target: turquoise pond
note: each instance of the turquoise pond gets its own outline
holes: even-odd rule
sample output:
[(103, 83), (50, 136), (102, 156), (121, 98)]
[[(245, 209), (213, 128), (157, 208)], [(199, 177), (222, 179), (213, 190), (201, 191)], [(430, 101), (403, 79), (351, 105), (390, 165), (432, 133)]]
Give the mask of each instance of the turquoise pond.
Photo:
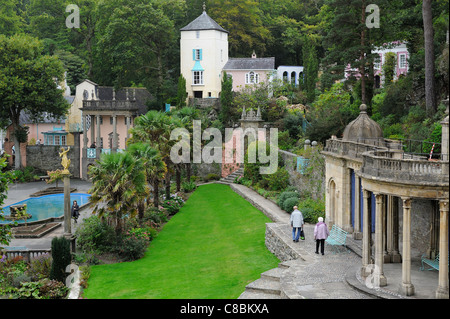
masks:
[[(2, 208), (4, 217), (10, 215), (10, 211), (9, 207), (14, 205), (25, 204), (27, 205), (27, 212), (33, 216), (27, 220), (27, 222), (36, 221), (48, 218), (55, 217), (62, 217), (64, 214), (64, 194), (53, 194), (39, 197), (28, 198), (28, 199), (9, 205)], [(91, 195), (87, 194), (77, 193), (70, 193), (70, 206), (75, 199), (80, 207), (88, 203), (89, 199)], [(5, 223), (11, 223), (11, 221), (4, 220), (0, 220), (0, 224)], [(23, 220), (19, 220), (18, 223), (23, 223)]]

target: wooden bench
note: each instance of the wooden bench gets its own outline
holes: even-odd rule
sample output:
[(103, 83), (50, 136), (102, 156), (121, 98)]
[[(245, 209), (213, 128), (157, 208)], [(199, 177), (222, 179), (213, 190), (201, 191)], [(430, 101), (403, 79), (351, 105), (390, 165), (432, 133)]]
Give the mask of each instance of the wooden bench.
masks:
[(421, 260), (422, 265), (420, 269), (421, 270), (425, 270), (425, 264), (429, 265), (432, 268), (428, 268), (427, 270), (431, 270), (436, 269), (434, 270), (439, 270), (439, 254), (437, 255), (435, 259), (430, 259), (424, 256), (426, 254), (422, 255)]
[(348, 250), (346, 246), (346, 241), (348, 232), (347, 232), (335, 225), (333, 225), (329, 235), (327, 239), (325, 241), (326, 243), (335, 247), (336, 251), (338, 251), (338, 246), (341, 246), (346, 247), (345, 248), (348, 253)]

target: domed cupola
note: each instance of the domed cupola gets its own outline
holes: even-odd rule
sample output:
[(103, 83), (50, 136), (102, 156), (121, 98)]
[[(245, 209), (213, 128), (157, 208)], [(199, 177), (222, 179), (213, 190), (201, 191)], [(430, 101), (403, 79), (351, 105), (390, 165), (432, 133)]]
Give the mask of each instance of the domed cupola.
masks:
[(365, 104), (361, 104), (360, 109), (360, 113), (358, 117), (347, 125), (343, 133), (343, 140), (353, 141), (366, 144), (371, 144), (379, 146), (385, 146), (382, 129), (381, 129), (380, 125), (370, 118), (367, 113), (367, 107)]

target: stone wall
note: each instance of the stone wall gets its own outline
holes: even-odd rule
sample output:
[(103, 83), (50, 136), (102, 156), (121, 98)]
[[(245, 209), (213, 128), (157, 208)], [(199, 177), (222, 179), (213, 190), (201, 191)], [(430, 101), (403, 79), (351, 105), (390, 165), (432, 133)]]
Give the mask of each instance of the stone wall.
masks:
[[(432, 220), (433, 211), (436, 210), (431, 200), (413, 199), (411, 202), (411, 257), (420, 257), (429, 250), (430, 242), (431, 238)], [(399, 201), (399, 225), (400, 247), (401, 247), (403, 232), (403, 218), (401, 201)], [(439, 211), (435, 213), (439, 216)]]
[[(26, 160), (27, 158), (26, 166), (31, 166), (40, 170), (44, 172), (51, 171), (58, 169), (63, 169), (61, 162), (61, 158), (59, 154), (61, 146), (53, 145), (28, 145), (26, 148), (27, 155)], [(74, 178), (80, 178), (80, 150), (79, 146), (70, 146), (70, 150), (67, 154), (71, 162), (69, 168), (70, 172)], [(63, 146), (66, 148), (69, 146)]]
[(298, 155), (287, 151), (279, 150), (279, 154), (280, 153), (283, 160), (285, 169), (289, 172), (289, 176), (290, 184), (296, 187), (299, 193), (309, 196), (316, 200), (319, 199), (323, 199), (324, 195), (325, 186), (325, 166), (318, 167), (312, 172), (307, 174), (303, 174), (297, 170), (297, 159)]
[(282, 235), (283, 234), (279, 233), (278, 226), (280, 224), (272, 223), (266, 223), (265, 242), (267, 249), (277, 257), (280, 261), (284, 261), (297, 259), (300, 257), (286, 242), (282, 240)]

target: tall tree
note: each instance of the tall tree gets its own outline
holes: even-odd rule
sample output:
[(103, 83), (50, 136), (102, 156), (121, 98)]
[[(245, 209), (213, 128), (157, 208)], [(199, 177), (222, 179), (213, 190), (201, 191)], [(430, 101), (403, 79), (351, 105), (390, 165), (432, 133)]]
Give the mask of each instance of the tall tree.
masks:
[(317, 80), (319, 67), (318, 63), (317, 51), (313, 41), (312, 41), (306, 37), (304, 43), (303, 49), (303, 53), (304, 57), (303, 58), (305, 69), (306, 76), (305, 77), (305, 85), (307, 96), (307, 102), (313, 102), (315, 98), (316, 82)]
[[(129, 152), (137, 159), (142, 160), (147, 182), (153, 187), (153, 202), (155, 207), (159, 207), (159, 182), (164, 177), (167, 170), (166, 165), (157, 149), (153, 148), (150, 144), (140, 142), (138, 143), (131, 144), (127, 150)], [(139, 217), (142, 218), (143, 216), (143, 212), (140, 208)], [(147, 203), (151, 203), (148, 200)]]
[[(129, 139), (130, 143), (142, 142), (147, 143), (159, 151), (166, 165), (167, 169), (165, 176), (166, 198), (170, 198), (170, 182), (171, 174), (173, 171), (173, 164), (170, 157), (171, 148), (177, 141), (170, 139), (171, 132), (178, 127), (182, 127), (180, 120), (175, 117), (171, 117), (165, 113), (153, 110), (146, 113), (146, 114), (136, 118), (135, 125), (131, 130), (132, 137)], [(160, 182), (159, 180), (155, 180), (155, 184)]]
[(231, 118), (231, 109), (233, 101), (233, 90), (232, 92), (233, 85), (233, 81), (231, 76), (228, 76), (226, 72), (224, 72), (223, 75), (221, 89), (221, 97), (220, 95), (221, 108), (219, 116), (219, 118), (223, 124), (227, 124), (230, 122)]
[(112, 218), (115, 222), (116, 233), (120, 234), (123, 228), (123, 222), (124, 218), (134, 216), (138, 211), (138, 204), (148, 195), (145, 180), (145, 175), (142, 160), (137, 159), (127, 152), (119, 153), (103, 154), (97, 165), (92, 165), (89, 170), (89, 176), (92, 181), (92, 186), (89, 192), (91, 195), (90, 203), (94, 208), (93, 212), (105, 217)]
[(435, 66), (434, 43), (434, 33), (433, 29), (432, 8), (432, 0), (423, 0), (422, 5), (423, 24), (424, 30), (424, 38), (425, 60), (425, 91), (426, 107), (427, 111), (431, 114), (435, 112), (437, 107), (436, 105), (435, 86)]
[(256, 0), (213, 0), (208, 2), (207, 13), (218, 23), (229, 32), (229, 40), (230, 56), (240, 56), (247, 57), (251, 56), (252, 51), (255, 50), (258, 55), (264, 56), (266, 49), (266, 42), (271, 36), (270, 32), (263, 23), (262, 17), (262, 13)]
[(165, 13), (156, 0), (143, 1), (139, 0), (117, 0), (110, 3), (105, 1), (98, 11), (105, 10), (111, 15), (102, 19), (99, 30), (99, 45), (97, 55), (98, 60), (101, 66), (96, 75), (103, 83), (112, 81), (115, 86), (120, 87), (129, 85), (133, 82), (143, 84), (150, 92), (154, 94), (162, 107), (167, 95), (165, 88), (166, 82), (169, 78), (169, 72), (173, 66), (169, 61), (177, 47), (176, 38), (176, 32), (173, 22)]
[(16, 33), (20, 32), (23, 22), (21, 18), (17, 13), (18, 0), (2, 0), (0, 7), (0, 34), (2, 34), (10, 36)]
[(56, 117), (64, 115), (68, 109), (69, 105), (63, 96), (63, 90), (57, 88), (58, 82), (64, 79), (64, 71), (62, 62), (55, 56), (42, 55), (43, 47), (41, 42), (35, 38), (27, 35), (16, 35), (9, 38), (0, 34), (0, 114), (7, 117), (11, 122), (14, 130), (14, 134), (13, 138), (16, 150), (15, 161), (15, 169), (22, 168), (19, 138), (22, 131), (19, 121), (20, 114), (24, 111), (33, 116), (37, 116), (44, 112), (49, 113)]

